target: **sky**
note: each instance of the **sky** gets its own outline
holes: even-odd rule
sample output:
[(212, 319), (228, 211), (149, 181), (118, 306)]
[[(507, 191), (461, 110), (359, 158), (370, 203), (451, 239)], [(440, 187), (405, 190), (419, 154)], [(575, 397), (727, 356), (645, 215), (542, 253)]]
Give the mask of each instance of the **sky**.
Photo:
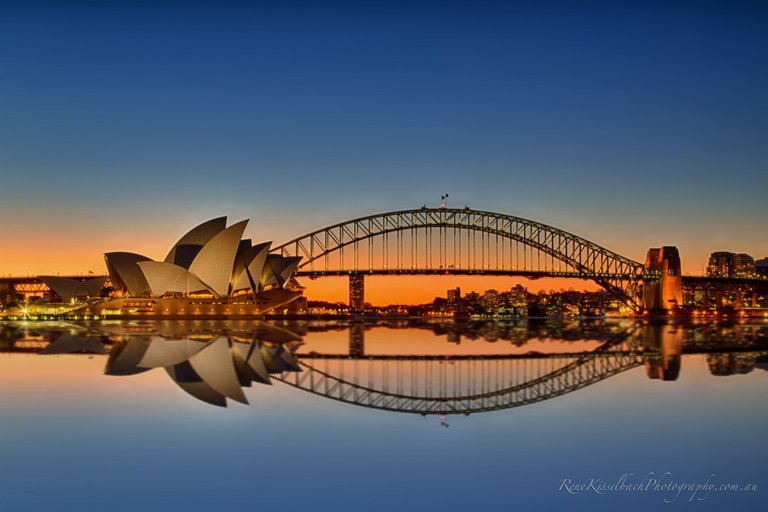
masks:
[[(768, 5), (758, 2), (272, 2), (18, 2), (3, 2), (0, 37), (0, 275), (104, 272), (103, 253), (121, 249), (161, 259), (182, 233), (209, 218), (252, 219), (246, 234), (256, 240), (286, 241), (327, 225), (379, 212), (438, 205), (441, 194), (450, 193), (449, 205), (506, 213), (554, 225), (641, 262), (650, 246), (677, 245), (685, 273), (699, 274), (711, 251), (726, 250), (768, 257), (765, 229), (768, 185)], [(366, 291), (371, 302), (419, 302), (458, 284), (464, 289), (505, 288), (509, 282), (401, 278), (370, 285)], [(307, 282), (309, 298), (345, 300), (346, 282), (338, 279)]]

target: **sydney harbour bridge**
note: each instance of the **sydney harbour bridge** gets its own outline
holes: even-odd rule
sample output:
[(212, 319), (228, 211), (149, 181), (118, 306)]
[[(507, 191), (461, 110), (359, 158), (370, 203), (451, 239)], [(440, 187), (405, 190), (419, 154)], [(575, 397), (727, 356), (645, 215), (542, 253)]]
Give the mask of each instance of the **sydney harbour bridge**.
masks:
[(766, 279), (732, 279), (683, 276), (679, 253), (676, 247), (649, 248), (644, 262), (635, 261), (588, 240), (554, 227), (520, 217), (478, 210), (422, 207), (418, 209), (389, 212), (355, 219), (320, 229), (275, 247), (272, 251), (283, 256), (297, 256), (303, 258), (295, 275), (313, 278), (328, 276), (350, 276), (350, 307), (361, 307), (364, 276), (413, 275), (470, 275), (572, 278), (591, 280), (610, 292), (636, 312), (647, 310), (671, 310), (683, 305), (682, 286), (746, 286), (767, 284)]
[[(683, 305), (682, 287), (702, 289), (720, 286), (734, 287), (748, 295), (756, 286), (763, 290), (768, 280), (683, 276), (678, 248), (669, 246), (649, 249), (644, 262), (636, 261), (579, 236), (545, 224), (509, 215), (465, 208), (421, 208), (376, 214), (328, 226), (273, 247), (271, 253), (302, 258), (295, 276), (313, 279), (329, 276), (345, 276), (349, 277), (351, 309), (361, 311), (365, 276), (466, 275), (572, 278), (593, 281), (611, 293), (636, 313), (649, 310), (668, 311)], [(31, 294), (43, 291), (44, 285), (34, 277), (0, 278), (0, 296), (10, 293)]]

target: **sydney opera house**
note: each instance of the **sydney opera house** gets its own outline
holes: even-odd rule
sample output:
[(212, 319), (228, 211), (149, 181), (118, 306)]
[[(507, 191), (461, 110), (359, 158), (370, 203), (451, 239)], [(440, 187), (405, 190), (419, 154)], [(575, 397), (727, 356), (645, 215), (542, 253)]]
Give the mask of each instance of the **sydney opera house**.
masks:
[(106, 297), (101, 288), (106, 278), (97, 278), (83, 282), (50, 276), (39, 276), (53, 292), (67, 302), (85, 298), (77, 313), (83, 315), (126, 317), (140, 316), (193, 317), (231, 317), (259, 315), (287, 305), (302, 296), (302, 287), (292, 278), (301, 258), (283, 257), (270, 253), (271, 242), (255, 244), (249, 239), (242, 239), (248, 219), (227, 227), (227, 217), (219, 217), (206, 222), (190, 230), (172, 247), (163, 261), (155, 261), (143, 255), (127, 252), (111, 252), (104, 255), (112, 288)]

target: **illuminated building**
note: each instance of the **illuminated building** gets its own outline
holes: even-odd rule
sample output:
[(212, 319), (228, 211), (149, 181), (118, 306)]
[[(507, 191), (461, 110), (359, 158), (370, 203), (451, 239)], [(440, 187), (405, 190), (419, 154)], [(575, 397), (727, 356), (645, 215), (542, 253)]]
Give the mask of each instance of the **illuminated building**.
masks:
[(742, 254), (735, 254), (734, 259), (734, 277), (754, 277), (755, 273), (755, 262), (753, 257), (747, 254), (740, 253)]
[(458, 286), (457, 288), (447, 290), (447, 295), (446, 312), (450, 313), (454, 313), (461, 310), (461, 290)]
[(735, 253), (723, 251), (718, 251), (711, 254), (708, 262), (707, 273), (708, 277), (727, 277), (731, 278), (736, 277), (754, 277), (756, 270), (756, 263), (750, 255), (742, 253)]
[[(139, 316), (194, 317), (203, 316), (222, 317), (259, 315), (290, 303), (302, 296), (301, 288), (292, 278), (301, 258), (269, 254), (271, 242), (253, 245), (249, 239), (241, 239), (248, 221), (244, 220), (227, 227), (225, 216), (206, 222), (190, 230), (172, 247), (163, 261), (155, 261), (145, 256), (127, 252), (111, 252), (105, 254), (105, 262), (114, 291), (111, 297), (82, 303), (65, 311), (69, 315), (85, 315), (126, 317)], [(83, 282), (51, 276), (43, 276), (39, 278), (65, 301), (96, 297), (104, 281), (104, 277)]]
[(518, 307), (523, 307), (527, 306), (530, 296), (528, 289), (521, 285), (516, 285), (510, 289), (509, 295), (509, 299), (510, 305)]
[(481, 306), (487, 314), (493, 314), (497, 313), (499, 306), (499, 295), (497, 290), (489, 289), (491, 290), (486, 290), (481, 299)]

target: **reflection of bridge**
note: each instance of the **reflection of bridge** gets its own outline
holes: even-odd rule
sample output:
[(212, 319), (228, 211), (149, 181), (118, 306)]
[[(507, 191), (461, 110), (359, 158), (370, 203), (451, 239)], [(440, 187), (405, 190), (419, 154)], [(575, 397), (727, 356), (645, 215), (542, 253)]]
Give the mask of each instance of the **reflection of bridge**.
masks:
[(592, 353), (561, 355), (542, 357), (455, 357), (398, 356), (377, 358), (353, 359), (305, 356), (301, 358), (302, 373), (283, 374), (279, 380), (289, 385), (319, 395), (356, 405), (391, 411), (425, 414), (467, 414), (512, 408), (542, 401), (572, 392), (643, 364), (649, 356), (641, 351), (631, 350), (621, 344), (615, 345), (607, 344)]

